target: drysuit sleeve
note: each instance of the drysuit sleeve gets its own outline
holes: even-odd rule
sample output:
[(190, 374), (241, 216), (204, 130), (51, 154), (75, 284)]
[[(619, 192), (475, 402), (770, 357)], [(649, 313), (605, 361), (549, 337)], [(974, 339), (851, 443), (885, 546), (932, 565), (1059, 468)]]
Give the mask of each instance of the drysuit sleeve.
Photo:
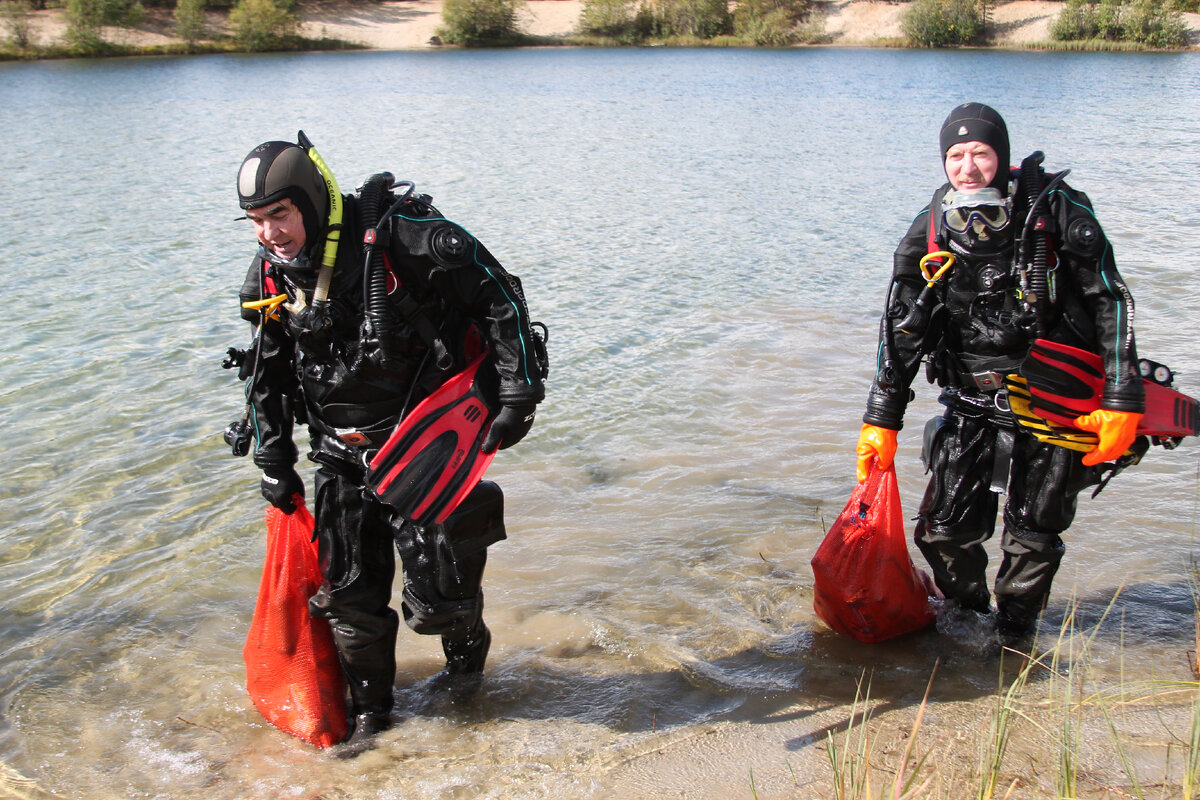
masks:
[(1058, 255), (1067, 272), (1085, 316), (1084, 327), (1092, 327), (1089, 336), (1104, 363), (1106, 378), (1101, 407), (1113, 410), (1142, 413), (1144, 409), (1144, 384), (1138, 373), (1136, 345), (1133, 328), (1134, 306), (1132, 295), (1117, 269), (1111, 244), (1104, 234), (1087, 195), (1063, 184), (1053, 192)]
[(927, 236), (930, 212), (927, 206), (914, 220), (894, 253), (893, 272), (879, 328), (876, 372), (868, 396), (864, 423), (894, 430), (902, 429), (904, 412), (912, 394), (910, 386), (937, 332), (938, 321), (941, 317), (930, 304), (937, 303), (934, 296), (926, 295), (920, 309), (917, 304), (927, 284), (920, 270), (920, 260), (928, 251)]
[[(278, 319), (265, 321), (261, 330), (257, 330), (262, 312), (242, 306), (241, 315), (255, 326), (257, 339), (256, 349), (247, 356), (256, 361), (246, 384), (246, 394), (257, 445), (252, 458), (258, 468), (290, 466), (297, 462), (298, 452), (293, 440), (293, 399), (296, 387), (296, 379), (292, 364), (294, 348), (282, 322)], [(242, 303), (262, 299), (262, 262), (255, 258), (239, 296)]]
[(484, 329), (498, 377), (498, 400), (502, 405), (517, 406), (538, 404), (544, 397), (544, 344), (533, 330), (525, 295), (519, 277), (507, 272), (482, 244), (475, 241), (472, 263), (463, 268), (445, 271), (445, 278), (452, 282), (455, 296), (462, 302), (464, 311)]
[(534, 331), (521, 282), (516, 276), (508, 273), (486, 247), (462, 228), (442, 218), (428, 223), (396, 224), (392, 234), (406, 249), (397, 256), (412, 262), (412, 256), (425, 256), (430, 267), (426, 279), (444, 300), (479, 325), (488, 344), (491, 361), (497, 373), (497, 402), (509, 406), (527, 406), (537, 404), (543, 399), (546, 358), (544, 343)]

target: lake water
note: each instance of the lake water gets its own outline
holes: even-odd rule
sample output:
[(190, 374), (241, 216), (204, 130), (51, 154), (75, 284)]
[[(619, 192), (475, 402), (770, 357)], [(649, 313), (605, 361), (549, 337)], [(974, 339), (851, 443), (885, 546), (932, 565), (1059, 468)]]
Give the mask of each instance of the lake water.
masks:
[[(995, 664), (959, 635), (929, 633), (873, 648), (836, 637), (813, 616), (809, 560), (854, 486), (854, 447), (873, 366), (877, 321), (897, 239), (940, 181), (935, 132), (950, 107), (969, 98), (994, 104), (1008, 119), (1015, 161), (1036, 148), (1091, 197), (1137, 300), (1139, 350), (1176, 368), (1181, 390), (1200, 394), (1197, 180), (1200, 167), (1200, 61), (1198, 56), (814, 49), (794, 50), (546, 49), (509, 52), (345, 53), (0, 64), (0, 170), (8, 199), (0, 213), (0, 297), (9, 304), (0, 351), (0, 757), (4, 795), (121, 798), (609, 797), (621, 765), (724, 723), (764, 723), (794, 702), (848, 702), (863, 668), (876, 670), (875, 696), (911, 705), (940, 658), (934, 706), (995, 687)], [(495, 642), (478, 702), (456, 706), (426, 684), (442, 663), (436, 640), (400, 631), (397, 721), (376, 752), (338, 762), (268, 727), (246, 699), (241, 653), (263, 561), (263, 505), (253, 464), (230, 457), (220, 432), (240, 411), (241, 386), (219, 366), (225, 348), (250, 339), (235, 304), (253, 240), (235, 205), (234, 176), (244, 154), (262, 140), (291, 137), (304, 128), (347, 189), (379, 169), (413, 180), (523, 278), (534, 314), (551, 328), (549, 394), (528, 440), (497, 458), (490, 474), (507, 490), (509, 539), (492, 549), (485, 585)], [(1171, 453), (1157, 449), (1081, 508), (1052, 597), (1049, 626), (1075, 601), (1091, 621), (1124, 589), (1093, 653), (1100, 670), (1185, 679), (1194, 630), (1190, 577), (1196, 546), (1200, 467), (1192, 439)], [(725, 783), (751, 796), (744, 769), (693, 754), (690, 778), (664, 768), (624, 796), (725, 797)], [(921, 383), (897, 457), (906, 510), (914, 513), (925, 481), (918, 459), (921, 420), (939, 412), (933, 388)], [(799, 757), (823, 735), (814, 729), (752, 766), (760, 796), (789, 796), (786, 753)]]

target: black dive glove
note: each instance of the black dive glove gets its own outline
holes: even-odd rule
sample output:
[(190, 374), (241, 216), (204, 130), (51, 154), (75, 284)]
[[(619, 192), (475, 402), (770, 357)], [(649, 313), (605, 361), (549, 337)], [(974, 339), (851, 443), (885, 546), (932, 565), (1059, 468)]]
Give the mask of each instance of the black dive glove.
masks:
[(273, 506), (290, 515), (296, 511), (296, 504), (293, 498), (296, 494), (303, 498), (305, 494), (304, 484), (294, 467), (265, 467), (261, 482), (261, 492), (264, 498)]
[(519, 442), (529, 431), (534, 421), (536, 406), (502, 406), (499, 413), (492, 423), (481, 446), (483, 453), (490, 453), (498, 449), (505, 449)]

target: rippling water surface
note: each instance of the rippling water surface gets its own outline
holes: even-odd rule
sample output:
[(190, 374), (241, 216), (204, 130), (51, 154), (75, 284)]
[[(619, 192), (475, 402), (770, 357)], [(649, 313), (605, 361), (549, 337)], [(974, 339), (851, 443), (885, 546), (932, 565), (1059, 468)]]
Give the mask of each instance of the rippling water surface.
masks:
[[(619, 765), (717, 721), (765, 719), (798, 698), (849, 699), (859, 671), (873, 665), (886, 692), (918, 699), (935, 658), (943, 659), (944, 701), (995, 685), (994, 666), (956, 638), (931, 633), (872, 649), (837, 638), (812, 616), (810, 557), (853, 487), (853, 448), (873, 363), (876, 323), (895, 242), (938, 183), (936, 126), (955, 103), (979, 98), (1006, 114), (1016, 159), (1036, 148), (1091, 196), (1137, 299), (1140, 350), (1177, 368), (1181, 389), (1200, 393), (1196, 272), (1200, 257), (1195, 179), (1200, 170), (1200, 59), (1194, 56), (820, 50), (742, 51), (644, 49), (237, 56), (0, 64), (0, 166), (9, 198), (0, 214), (0, 294), (8, 306), (0, 358), (0, 521), (0, 752), (6, 784), (83, 798), (608, 796)], [(262, 505), (252, 464), (229, 457), (219, 432), (239, 411), (240, 387), (219, 365), (225, 347), (248, 341), (235, 301), (253, 241), (234, 204), (233, 177), (244, 153), (262, 140), (292, 137), (303, 127), (347, 188), (382, 168), (414, 181), (524, 279), (534, 314), (551, 328), (551, 391), (532, 436), (491, 468), (508, 493), (510, 539), (493, 548), (485, 586), (495, 645), (478, 702), (458, 705), (426, 685), (441, 663), (436, 640), (400, 633), (397, 727), (375, 753), (336, 763), (266, 726), (245, 697), (241, 653), (263, 559)], [(1095, 618), (1120, 586), (1124, 641), (1114, 629), (1098, 662), (1178, 676), (1193, 632), (1188, 578), (1200, 491), (1194, 440), (1171, 453), (1158, 450), (1081, 509), (1052, 601), (1052, 616), (1076, 599)], [(920, 498), (919, 421), (939, 410), (922, 383), (897, 462), (910, 515)], [(689, 787), (645, 779), (641, 796), (693, 795), (742, 775), (703, 774)]]

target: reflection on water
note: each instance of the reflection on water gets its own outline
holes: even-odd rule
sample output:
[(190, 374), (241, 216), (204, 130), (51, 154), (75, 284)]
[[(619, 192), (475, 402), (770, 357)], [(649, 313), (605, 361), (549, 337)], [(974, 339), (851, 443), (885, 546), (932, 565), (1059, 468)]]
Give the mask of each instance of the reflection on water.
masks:
[[(762, 768), (783, 771), (787, 753), (810, 758), (864, 669), (875, 670), (873, 694), (895, 709), (917, 704), (936, 660), (942, 713), (995, 688), (995, 658), (973, 633), (930, 633), (868, 648), (833, 635), (812, 617), (808, 561), (853, 485), (853, 445), (873, 359), (876, 320), (895, 242), (936, 185), (935, 127), (971, 84), (1007, 115), (1016, 155), (1038, 148), (1092, 197), (1137, 299), (1140, 349), (1177, 369), (1181, 389), (1200, 392), (1193, 285), (1200, 225), (1180, 197), (1179, 177), (1200, 172), (1200, 66), (1192, 56), (802, 51), (559, 51), (336, 54), (0, 65), (1, 163), (10, 188), (1, 235), (0, 292), (12, 310), (0, 362), (0, 416), (5, 438), (0, 555), (0, 747), (8, 792), (23, 775), (67, 797), (605, 797), (614, 785), (652, 797), (677, 778), (671, 752), (688, 754), (694, 796), (719, 796), (723, 782), (745, 789), (744, 764), (725, 764), (705, 748), (745, 723), (794, 731)], [(346, 187), (383, 168), (413, 179), (524, 279), (534, 313), (551, 327), (551, 392), (533, 435), (491, 468), (508, 495), (510, 539), (493, 549), (485, 585), (495, 642), (486, 685), (474, 703), (457, 702), (426, 684), (441, 663), (437, 642), (402, 632), (397, 683), (399, 724), (379, 750), (336, 764), (266, 726), (245, 697), (241, 658), (264, 549), (254, 467), (228, 457), (219, 432), (239, 410), (236, 381), (217, 367), (224, 349), (248, 340), (233, 305), (252, 239), (233, 206), (233, 173), (248, 147), (301, 129), (309, 133)], [(1189, 582), (1200, 484), (1191, 440), (1173, 454), (1157, 450), (1081, 509), (1046, 628), (1076, 599), (1086, 620), (1099, 621), (1118, 586), (1125, 589), (1095, 645), (1102, 668), (1179, 677), (1193, 631)], [(920, 498), (919, 421), (939, 411), (929, 387), (919, 387), (898, 464), (909, 513)]]

